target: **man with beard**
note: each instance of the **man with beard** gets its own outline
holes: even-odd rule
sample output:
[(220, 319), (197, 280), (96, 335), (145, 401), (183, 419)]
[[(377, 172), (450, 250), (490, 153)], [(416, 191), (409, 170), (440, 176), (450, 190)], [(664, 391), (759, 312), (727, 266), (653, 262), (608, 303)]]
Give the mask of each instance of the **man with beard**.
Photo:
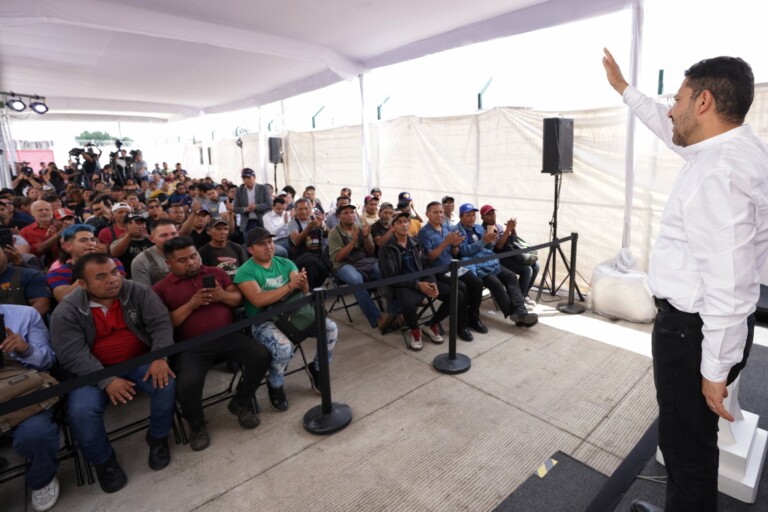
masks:
[(393, 236), (394, 232), (391, 225), (391, 219), (395, 211), (393, 205), (388, 202), (382, 202), (378, 212), (379, 219), (371, 226), (371, 234), (373, 238), (375, 246), (375, 250), (374, 254), (378, 257), (378, 250), (383, 245)]
[(306, 269), (310, 290), (321, 286), (330, 273), (330, 264), (323, 255), (323, 239), (325, 232), (323, 225), (324, 215), (319, 212), (311, 214), (310, 201), (305, 198), (295, 200), (295, 207), (296, 215), (289, 225), (290, 231), (289, 235), (292, 249), (292, 258), (297, 267)]
[[(609, 83), (639, 119), (686, 162), (675, 181), (660, 221), (660, 230), (649, 263), (648, 282), (658, 310), (652, 335), (654, 377), (659, 407), (659, 444), (667, 470), (666, 511), (717, 511), (719, 454), (718, 443), (718, 419), (735, 420), (723, 405), (727, 385), (734, 381), (747, 362), (753, 338), (754, 314), (759, 296), (759, 274), (768, 256), (768, 148), (744, 120), (754, 98), (754, 77), (750, 66), (740, 58), (720, 57), (702, 60), (685, 71), (685, 77), (670, 108), (655, 102), (627, 83), (612, 55), (606, 49), (603, 61)], [(646, 502), (634, 502), (631, 510), (643, 512), (662, 510)]]
[[(190, 237), (176, 237), (164, 243), (164, 251), (171, 273), (152, 287), (169, 310), (174, 330), (174, 339), (178, 342), (226, 327), (235, 321), (232, 309), (242, 304), (242, 295), (227, 274), (218, 268), (201, 265), (200, 256)], [(260, 422), (255, 410), (251, 410), (250, 402), (258, 386), (270, 367), (271, 355), (264, 345), (257, 343), (250, 337), (238, 332), (232, 333), (176, 355), (172, 362), (177, 378), (177, 399), (181, 406), (182, 414), (189, 424), (191, 432), (189, 443), (194, 452), (208, 448), (210, 440), (206, 430), (202, 404), (202, 395), (207, 371), (216, 361), (223, 360), (243, 365), (243, 380), (228, 405), (228, 410), (237, 417), (240, 426), (246, 429), (254, 429)], [(205, 277), (214, 277), (215, 287), (205, 287)]]

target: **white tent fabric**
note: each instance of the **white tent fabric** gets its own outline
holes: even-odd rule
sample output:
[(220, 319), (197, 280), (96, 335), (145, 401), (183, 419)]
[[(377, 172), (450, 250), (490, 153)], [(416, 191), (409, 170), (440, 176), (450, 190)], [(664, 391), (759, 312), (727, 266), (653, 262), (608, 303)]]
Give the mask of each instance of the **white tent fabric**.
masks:
[(474, 43), (517, 34), (613, 12), (631, 5), (629, 0), (486, 0), (470, 5), (458, 0), (389, 0), (385, 2), (290, 0), (278, 2), (246, 2), (242, 0), (163, 0), (4, 0), (0, 5), (0, 90), (44, 95), (51, 110), (46, 118), (92, 119), (113, 118), (163, 121), (262, 105), (360, 75), (367, 70)]
[[(458, 203), (491, 204), (497, 209), (500, 223), (511, 217), (517, 218), (521, 236), (533, 244), (549, 241), (549, 223), (553, 208), (554, 183), (552, 175), (541, 174), (542, 120), (554, 113), (506, 107), (466, 116), (442, 118), (406, 117), (369, 125), (372, 185), (382, 187), (384, 200), (395, 202), (400, 191), (410, 192), (420, 213), (429, 202), (450, 194)], [(574, 120), (574, 172), (563, 176), (558, 232), (561, 238), (578, 231), (580, 239), (577, 264), (582, 292), (596, 264), (614, 255), (623, 242), (625, 201), (625, 151), (628, 116), (626, 107), (559, 113)], [(284, 164), (278, 166), (278, 188), (288, 183), (300, 193), (306, 185), (313, 184), (324, 205), (332, 203), (344, 185), (353, 189), (353, 203), (360, 204), (369, 190), (360, 163), (362, 159), (361, 126), (350, 126), (328, 130), (288, 133), (284, 140)], [(635, 167), (630, 246), (642, 269), (646, 269), (652, 244), (658, 232), (659, 219), (673, 181), (683, 161), (640, 125), (635, 139)], [(218, 142), (213, 150), (214, 178), (237, 180), (242, 160), (234, 139)], [(768, 139), (768, 83), (756, 87), (755, 101), (747, 120), (761, 137)], [(243, 138), (246, 166), (258, 161), (259, 136), (254, 134)], [(205, 166), (191, 167), (191, 171), (204, 172)], [(198, 148), (193, 148), (194, 159), (199, 163)]]

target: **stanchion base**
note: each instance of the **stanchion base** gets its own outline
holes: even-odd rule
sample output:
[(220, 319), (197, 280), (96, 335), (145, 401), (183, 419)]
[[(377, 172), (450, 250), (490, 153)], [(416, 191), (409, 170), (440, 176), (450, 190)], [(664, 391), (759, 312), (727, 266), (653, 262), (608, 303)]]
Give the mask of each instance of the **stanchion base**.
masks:
[(315, 406), (304, 415), (303, 423), (304, 429), (313, 434), (320, 435), (329, 435), (344, 429), (351, 423), (352, 417), (352, 411), (349, 405), (332, 402), (332, 411), (328, 414), (323, 414), (322, 409), (322, 405)]
[(562, 302), (557, 305), (557, 310), (564, 313), (571, 314), (579, 314), (584, 313), (586, 309), (584, 305), (576, 303), (570, 305), (566, 302)]
[(441, 354), (435, 357), (433, 361), (433, 365), (438, 372), (449, 374), (457, 374), (465, 372), (469, 370), (471, 366), (471, 359), (467, 356), (463, 354), (457, 353), (456, 358), (452, 360), (449, 358), (449, 354), (445, 353), (446, 354)]

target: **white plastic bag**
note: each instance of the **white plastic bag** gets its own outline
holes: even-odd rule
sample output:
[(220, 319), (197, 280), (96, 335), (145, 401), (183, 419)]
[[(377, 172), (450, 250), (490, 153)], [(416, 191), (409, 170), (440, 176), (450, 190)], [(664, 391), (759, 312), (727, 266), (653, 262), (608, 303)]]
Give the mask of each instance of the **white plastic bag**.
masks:
[(603, 316), (642, 323), (648, 323), (653, 321), (656, 315), (656, 311), (651, 292), (647, 283), (647, 275), (639, 269), (639, 265), (628, 248), (622, 248), (616, 256), (598, 264), (593, 271), (591, 285), (590, 299), (592, 311)]

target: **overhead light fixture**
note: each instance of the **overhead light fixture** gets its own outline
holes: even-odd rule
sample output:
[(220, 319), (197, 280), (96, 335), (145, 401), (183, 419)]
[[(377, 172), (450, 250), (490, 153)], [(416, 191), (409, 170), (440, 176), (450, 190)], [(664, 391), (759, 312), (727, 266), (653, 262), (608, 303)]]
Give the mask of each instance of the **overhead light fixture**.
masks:
[(49, 109), (45, 102), (45, 100), (43, 97), (42, 99), (35, 95), (34, 101), (30, 103), (29, 107), (38, 114), (45, 114)]
[(26, 108), (26, 104), (24, 103), (20, 97), (16, 96), (11, 92), (12, 97), (6, 100), (7, 107), (14, 111), (18, 112), (22, 112)]

